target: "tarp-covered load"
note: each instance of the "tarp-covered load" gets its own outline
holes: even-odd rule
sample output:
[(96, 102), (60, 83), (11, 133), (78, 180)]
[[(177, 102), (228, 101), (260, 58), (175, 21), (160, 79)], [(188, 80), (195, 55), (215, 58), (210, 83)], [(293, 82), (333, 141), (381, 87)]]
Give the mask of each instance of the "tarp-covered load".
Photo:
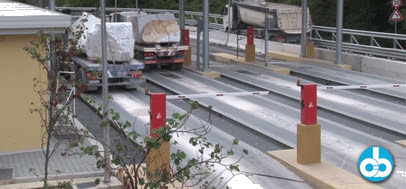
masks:
[(135, 43), (139, 44), (144, 43), (152, 44), (161, 43), (172, 43), (180, 41), (180, 30), (175, 18), (172, 13), (157, 14), (146, 14), (130, 13), (120, 13), (122, 17), (122, 21), (129, 22), (133, 23), (133, 27)]
[[(133, 28), (131, 22), (121, 22), (119, 23), (106, 23), (107, 45), (107, 61), (118, 61), (116, 62), (130, 61), (134, 56), (134, 41)], [(100, 19), (90, 14), (85, 13), (81, 16), (87, 19), (84, 25), (86, 29), (83, 35), (86, 36), (79, 40), (79, 44), (84, 46), (82, 52), (86, 54), (89, 60), (102, 60), (101, 39), (101, 26)], [(80, 20), (77, 20), (72, 26), (72, 30), (77, 30), (76, 27), (77, 25), (81, 25)]]

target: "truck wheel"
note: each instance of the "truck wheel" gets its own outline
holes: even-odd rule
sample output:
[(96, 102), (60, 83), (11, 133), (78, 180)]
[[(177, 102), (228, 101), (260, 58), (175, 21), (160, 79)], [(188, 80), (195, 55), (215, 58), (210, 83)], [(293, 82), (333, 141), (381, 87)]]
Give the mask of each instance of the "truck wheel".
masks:
[(168, 65), (169, 70), (177, 70), (178, 68), (178, 63), (172, 63)]
[(183, 63), (177, 63), (177, 70), (181, 70), (183, 66)]

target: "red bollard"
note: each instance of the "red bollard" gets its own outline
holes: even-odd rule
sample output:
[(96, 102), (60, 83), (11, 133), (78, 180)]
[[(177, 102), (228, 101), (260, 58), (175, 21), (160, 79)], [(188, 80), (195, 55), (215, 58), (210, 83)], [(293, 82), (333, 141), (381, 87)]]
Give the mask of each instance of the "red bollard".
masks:
[(302, 164), (321, 163), (321, 125), (317, 123), (317, 84), (306, 84), (301, 86), (301, 123), (297, 125), (297, 162)]
[(191, 65), (192, 61), (191, 59), (192, 55), (191, 57), (192, 52), (191, 54), (190, 40), (189, 31), (188, 29), (184, 29), (183, 31), (182, 29), (182, 41), (183, 45), (188, 46), (189, 46), (188, 50), (185, 53), (184, 60), (184, 64), (187, 65)]
[(164, 128), (166, 125), (165, 121), (166, 117), (166, 94), (164, 93), (152, 93), (150, 96), (150, 117), (151, 115), (150, 122), (150, 136), (155, 138), (157, 137), (157, 133), (153, 133), (152, 130), (154, 129), (158, 129), (163, 126)]
[(317, 85), (315, 84), (305, 84), (301, 86), (301, 124), (306, 125), (312, 125), (317, 124)]
[(253, 27), (248, 27), (247, 30), (247, 45), (251, 45), (254, 44), (254, 31)]
[(182, 29), (182, 39), (183, 45), (188, 46), (190, 45), (189, 31), (188, 29), (184, 29), (183, 31)]

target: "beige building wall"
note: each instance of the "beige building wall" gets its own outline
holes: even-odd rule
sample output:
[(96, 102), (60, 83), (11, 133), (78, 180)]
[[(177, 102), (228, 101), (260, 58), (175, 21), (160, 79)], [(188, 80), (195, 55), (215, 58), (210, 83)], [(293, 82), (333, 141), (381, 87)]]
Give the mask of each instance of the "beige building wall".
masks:
[(5, 152), (10, 152), (37, 149), (41, 149), (41, 125), (39, 115), (35, 113), (30, 114), (31, 102), (39, 106), (39, 98), (32, 88), (34, 84), (33, 79), (35, 77), (41, 78), (46, 80), (46, 72), (40, 69), (40, 65), (31, 58), (22, 48), (30, 46), (30, 41), (35, 39), (36, 35), (0, 35), (0, 121), (0, 153)]

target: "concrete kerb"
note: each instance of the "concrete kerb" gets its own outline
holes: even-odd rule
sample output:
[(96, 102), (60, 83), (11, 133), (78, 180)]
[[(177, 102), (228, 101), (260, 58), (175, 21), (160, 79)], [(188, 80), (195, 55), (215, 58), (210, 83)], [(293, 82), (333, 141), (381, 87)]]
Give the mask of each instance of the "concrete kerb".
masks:
[(267, 67), (263, 65), (259, 62), (248, 62), (242, 57), (237, 57), (233, 55), (225, 53), (211, 53), (210, 58), (215, 61), (230, 64), (244, 64), (253, 66), (258, 67), (276, 72), (277, 73), (288, 75), (290, 74), (291, 70), (287, 68), (279, 67), (280, 66), (271, 65)]
[[(53, 186), (54, 186), (58, 184), (58, 182), (69, 181), (67, 182), (71, 181), (72, 187), (74, 189), (85, 188), (81, 186), (79, 185), (86, 185), (87, 189), (118, 189), (123, 189), (125, 188), (123, 184), (116, 178), (112, 177), (110, 183), (106, 183), (100, 182), (99, 186), (94, 184), (94, 183), (97, 178), (101, 179), (103, 178), (95, 176), (93, 177), (85, 177), (87, 178), (80, 177), (72, 179), (60, 179), (48, 182)], [(42, 188), (43, 186), (43, 182), (39, 181), (35, 181), (37, 182), (22, 183), (5, 185), (1, 186), (2, 189), (17, 189)]]
[(333, 188), (342, 189), (346, 188), (373, 189), (380, 189), (381, 187), (377, 185), (371, 183), (360, 177), (349, 172), (334, 165), (324, 162), (304, 165), (297, 163), (297, 156), (296, 149), (289, 149), (291, 150), (269, 151), (268, 154), (286, 166), (286, 167), (294, 172), (304, 180), (315, 188), (319, 189), (328, 189)]
[(394, 142), (396, 142), (396, 143), (405, 147), (406, 147), (406, 140), (399, 140)]
[(352, 70), (352, 65), (344, 64), (335, 64), (334, 62), (317, 59), (306, 58), (302, 58), (296, 55), (291, 54), (287, 53), (278, 52), (274, 51), (269, 51), (268, 54), (269, 57), (275, 59), (287, 61), (307, 62), (309, 62), (326, 65), (340, 68), (350, 70)]
[(210, 69), (205, 72), (203, 71), (199, 71), (195, 70), (195, 65), (191, 64), (192, 65), (184, 65), (183, 68), (187, 70), (191, 71), (195, 73), (197, 73), (205, 77), (213, 79), (221, 77), (221, 74), (218, 72), (211, 70)]

